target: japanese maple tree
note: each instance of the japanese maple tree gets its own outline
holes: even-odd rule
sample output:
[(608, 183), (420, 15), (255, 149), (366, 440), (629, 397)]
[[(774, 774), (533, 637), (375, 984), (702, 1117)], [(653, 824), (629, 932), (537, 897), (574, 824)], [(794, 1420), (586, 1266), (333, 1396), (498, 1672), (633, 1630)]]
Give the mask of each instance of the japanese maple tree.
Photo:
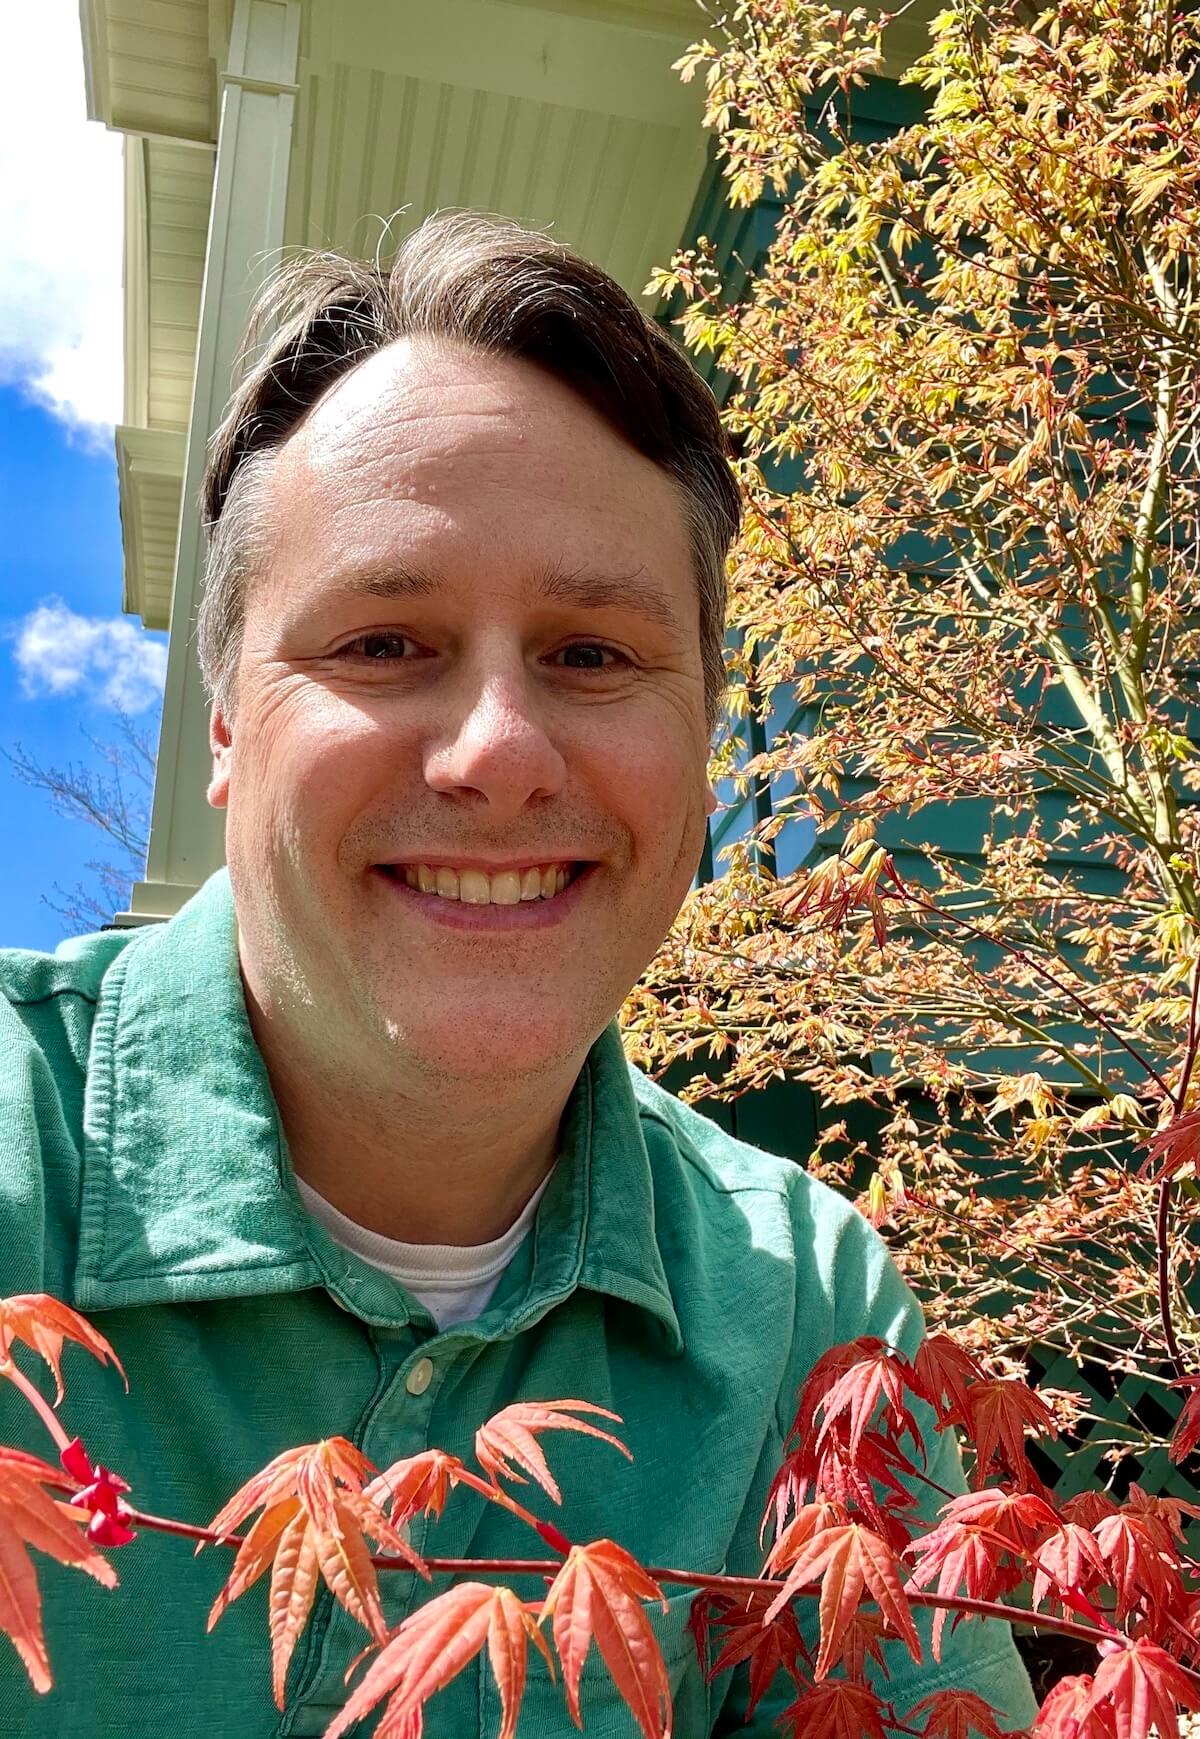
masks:
[[(1191, 1074), (1200, 912), (1196, 682), (1200, 619), (1200, 20), (1169, 0), (949, 1), (907, 71), (895, 34), (912, 22), (803, 0), (745, 0), (715, 9), (681, 73), (706, 82), (706, 114), (732, 206), (779, 200), (778, 223), (762, 257), (740, 260), (703, 241), (655, 277), (684, 341), (714, 364), (747, 493), (747, 521), (732, 564), (733, 728), (717, 770), (771, 799), (771, 812), (731, 849), (720, 877), (693, 894), (672, 939), (626, 1009), (629, 1052), (653, 1071), (685, 1057), (718, 1060), (687, 1092), (731, 1097), (785, 1075), (814, 1089), (822, 1131), (811, 1169), (858, 1190), (935, 1321), (1015, 1373), (1031, 1341), (1164, 1383), (1195, 1366), (1200, 1319), (1187, 1301), (1196, 1251), (1177, 1231), (1194, 1191), (1158, 1192), (1162, 1171), (1190, 1180), (1200, 1145), (1200, 1082)], [(817, 847), (794, 874), (775, 874), (772, 851), (783, 829), (809, 817)], [(888, 132), (863, 91), (886, 71), (919, 117)], [(758, 755), (737, 750), (742, 719), (783, 718), (799, 713)], [(1152, 1165), (1139, 1170), (1145, 1136), (1167, 1123)], [(1170, 1345), (1163, 1347), (1161, 1293), (1172, 1294)], [(1131, 1420), (1124, 1443), (1136, 1452), (1148, 1434)]]

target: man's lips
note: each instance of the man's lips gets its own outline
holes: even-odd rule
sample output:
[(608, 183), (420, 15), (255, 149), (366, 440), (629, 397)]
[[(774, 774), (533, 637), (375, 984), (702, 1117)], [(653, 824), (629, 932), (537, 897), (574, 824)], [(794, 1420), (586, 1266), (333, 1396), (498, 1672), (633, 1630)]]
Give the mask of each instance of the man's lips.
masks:
[(375, 865), (375, 874), (424, 915), (453, 928), (484, 929), (540, 928), (569, 916), (597, 865), (585, 861), (560, 859), (487, 870), (471, 866), (411, 861)]
[(429, 859), (399, 861), (377, 866), (387, 875), (424, 894), (477, 906), (490, 905), (511, 906), (558, 897), (588, 864), (576, 859), (544, 859), (499, 865)]

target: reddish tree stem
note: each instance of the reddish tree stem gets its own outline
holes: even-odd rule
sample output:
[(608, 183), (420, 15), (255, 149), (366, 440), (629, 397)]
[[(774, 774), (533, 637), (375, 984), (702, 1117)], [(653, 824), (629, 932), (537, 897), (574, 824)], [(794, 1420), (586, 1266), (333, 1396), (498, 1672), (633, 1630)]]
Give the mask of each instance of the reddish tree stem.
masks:
[[(1117, 1628), (1107, 1630), (999, 1603), (962, 1596), (946, 1596), (906, 1590), (910, 1604), (1000, 1620), (1098, 1645), (1126, 1639)], [(450, 1575), (485, 1576), (532, 1576), (549, 1580), (561, 1568), (562, 1559), (445, 1558), (430, 1556), (423, 1560), (431, 1572)], [(746, 1593), (778, 1591), (783, 1585), (781, 1579), (706, 1573), (653, 1565), (644, 1567), (654, 1580), (711, 1592)], [(224, 1545), (236, 1549), (243, 1542), (240, 1535), (219, 1536), (209, 1529), (131, 1509), (126, 1518), (130, 1525), (197, 1541)], [(378, 1553), (370, 1559), (377, 1570), (412, 1573), (412, 1566), (402, 1559)], [(1182, 1668), (1200, 1687), (1200, 1673)]]

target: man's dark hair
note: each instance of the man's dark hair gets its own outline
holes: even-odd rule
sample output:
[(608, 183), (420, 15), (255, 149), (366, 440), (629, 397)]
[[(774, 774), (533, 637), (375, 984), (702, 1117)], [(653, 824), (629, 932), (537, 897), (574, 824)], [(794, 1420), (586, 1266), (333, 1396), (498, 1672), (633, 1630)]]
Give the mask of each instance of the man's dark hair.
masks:
[(211, 445), (202, 488), (202, 515), (209, 538), (208, 564), (198, 623), (199, 657), (209, 691), (231, 708), (248, 590), (261, 551), (264, 487), (274, 454), (331, 386), (365, 359), (402, 337), (440, 340), (536, 363), (575, 390), (630, 444), (673, 477), (685, 508), (698, 586), (706, 702), (711, 725), (724, 688), (725, 558), (740, 521), (740, 501), (715, 400), (679, 348), (606, 273), (553, 239), (509, 220), (464, 211), (432, 215), (406, 239), (389, 264), (312, 251), (288, 260), (265, 286), (252, 311), (245, 349), (246, 367)]

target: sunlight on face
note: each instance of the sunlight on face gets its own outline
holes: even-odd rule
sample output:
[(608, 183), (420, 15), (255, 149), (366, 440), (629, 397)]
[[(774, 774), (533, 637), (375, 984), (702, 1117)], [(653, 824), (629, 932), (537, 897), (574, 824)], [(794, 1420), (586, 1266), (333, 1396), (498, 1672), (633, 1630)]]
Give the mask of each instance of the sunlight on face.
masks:
[(227, 841), (246, 977), (262, 1007), (320, 1028), (325, 1045), (357, 1067), (374, 1054), (455, 1075), (512, 1074), (581, 1054), (611, 1017), (668, 929), (695, 872), (703, 837), (707, 742), (696, 586), (677, 488), (571, 390), (532, 364), (403, 341), (372, 357), (329, 392), (281, 451), (270, 492), (273, 549), (250, 594), (232, 720), (214, 708), (212, 803), (229, 807)]

